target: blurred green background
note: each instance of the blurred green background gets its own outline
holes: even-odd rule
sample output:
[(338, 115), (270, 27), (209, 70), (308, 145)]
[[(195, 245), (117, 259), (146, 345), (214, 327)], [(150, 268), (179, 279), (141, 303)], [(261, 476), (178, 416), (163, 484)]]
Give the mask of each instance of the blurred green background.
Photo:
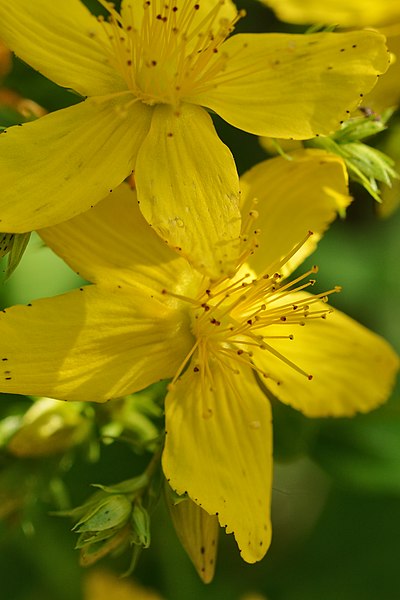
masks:
[[(206, 587), (200, 580), (177, 540), (162, 501), (152, 521), (152, 548), (143, 552), (134, 576), (169, 600), (224, 599), (241, 600), (247, 592), (256, 592), (271, 600), (394, 600), (399, 597), (400, 512), (400, 407), (398, 387), (390, 402), (371, 414), (349, 419), (308, 420), (283, 405), (274, 405), (274, 438), (276, 463), (273, 499), (273, 544), (265, 559), (257, 565), (247, 565), (241, 560), (232, 536), (221, 535), (218, 562), (214, 581)], [(81, 582), (86, 572), (78, 566), (78, 554), (73, 548), (76, 540), (68, 520), (50, 516), (57, 490), (48, 490), (48, 479), (63, 480), (74, 506), (91, 494), (90, 483), (110, 484), (141, 472), (150, 456), (134, 454), (130, 446), (122, 442), (100, 447), (99, 461), (92, 462), (79, 450), (73, 459), (12, 459), (6, 452), (0, 453), (0, 499), (2, 489), (14, 489), (16, 497), (26, 493), (27, 502), (23, 509), (0, 523), (0, 597), (5, 600), (82, 600)], [(400, 212), (385, 220), (377, 216), (376, 203), (360, 188), (353, 186), (351, 192), (356, 197), (345, 221), (337, 221), (322, 241), (311, 261), (319, 265), (318, 285), (321, 291), (340, 283), (344, 292), (333, 297), (332, 304), (382, 335), (400, 351), (400, 318), (398, 309), (400, 296)], [(77, 286), (80, 280), (34, 236), (16, 273), (0, 286), (0, 303), (5, 306), (59, 293)], [(53, 111), (79, 100), (76, 96), (50, 83), (19, 61), (15, 61), (14, 69), (3, 84)], [(234, 153), (240, 172), (266, 157), (256, 138), (232, 128), (215, 118), (218, 132)], [(269, 11), (255, 2), (247, 1), (248, 17), (240, 22), (238, 29), (245, 31), (302, 31), (278, 22)], [(398, 131), (382, 133), (375, 143), (400, 147), (400, 117), (394, 116)], [(21, 397), (4, 396), (0, 409), (0, 416), (5, 416), (27, 402)], [(103, 559), (103, 564), (121, 574), (127, 567), (126, 555), (115, 559)], [(0, 124), (7, 125), (15, 116), (2, 108)], [(96, 2), (86, 2), (93, 9)]]

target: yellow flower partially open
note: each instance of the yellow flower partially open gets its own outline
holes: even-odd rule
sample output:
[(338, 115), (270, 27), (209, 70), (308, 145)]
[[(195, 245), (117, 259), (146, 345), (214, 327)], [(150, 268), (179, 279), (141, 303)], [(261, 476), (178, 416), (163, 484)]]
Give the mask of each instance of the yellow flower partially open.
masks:
[(400, 3), (396, 0), (356, 0), (316, 0), (261, 0), (265, 5), (272, 7), (282, 21), (297, 23), (334, 23), (341, 26), (361, 27), (386, 25), (400, 20)]
[(59, 223), (91, 208), (134, 171), (141, 212), (161, 237), (197, 267), (215, 279), (231, 272), (238, 259), (237, 237), (240, 231), (239, 186), (233, 156), (217, 136), (206, 108), (213, 110), (232, 125), (257, 135), (303, 139), (332, 132), (350, 113), (389, 65), (383, 36), (375, 32), (321, 33), (313, 35), (241, 34), (228, 37), (241, 14), (229, 0), (122, 1), (120, 14), (106, 1), (99, 2), (108, 10), (109, 20), (94, 18), (80, 1), (56, 2), (49, 0), (0, 0), (0, 37), (25, 61), (60, 85), (74, 90), (88, 99), (76, 105), (20, 127), (11, 128), (0, 137), (0, 178), (3, 184), (0, 205), (0, 232), (23, 232)]
[(140, 215), (133, 191), (125, 184), (116, 189), (112, 205), (107, 199), (85, 214), (40, 232), (45, 242), (93, 284), (57, 297), (36, 301), (28, 306), (15, 306), (0, 313), (0, 362), (2, 369), (0, 391), (52, 396), (59, 399), (103, 401), (131, 393), (161, 379), (172, 378), (165, 404), (167, 433), (163, 458), (163, 470), (173, 490), (187, 495), (236, 537), (243, 559), (251, 563), (263, 557), (271, 540), (270, 499), (272, 480), (272, 444), (271, 409), (264, 390), (309, 416), (339, 416), (368, 411), (386, 400), (398, 369), (398, 357), (384, 340), (326, 304), (327, 292), (313, 296), (305, 290), (313, 286), (315, 267), (289, 284), (284, 279), (298, 263), (297, 253), (308, 254), (313, 248), (312, 239), (321, 235), (342, 207), (349, 203), (345, 168), (339, 159), (319, 151), (300, 151), (289, 161), (279, 157), (265, 162), (245, 175), (242, 214), (241, 252), (234, 274), (212, 281), (164, 244)]
[(386, 108), (398, 106), (400, 99), (400, 2), (395, 0), (341, 0), (286, 0), (260, 0), (265, 4), (273, 9), (281, 20), (293, 23), (310, 24), (315, 23), (336, 25), (340, 27), (350, 27), (354, 28), (367, 27), (379, 27), (380, 32), (386, 36), (388, 47), (391, 53), (391, 67), (371, 93), (364, 99), (364, 106), (378, 113)]

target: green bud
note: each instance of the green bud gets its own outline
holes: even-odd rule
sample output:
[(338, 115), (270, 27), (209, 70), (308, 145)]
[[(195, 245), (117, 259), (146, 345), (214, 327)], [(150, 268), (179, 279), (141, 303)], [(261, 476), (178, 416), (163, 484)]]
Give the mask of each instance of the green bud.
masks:
[(144, 548), (149, 548), (151, 539), (150, 530), (150, 517), (148, 511), (142, 506), (140, 502), (136, 502), (133, 508), (131, 521), (132, 529), (131, 540), (134, 544), (142, 546)]
[(99, 501), (75, 526), (73, 530), (80, 532), (99, 532), (112, 529), (122, 528), (128, 520), (131, 513), (132, 507), (131, 502), (123, 495), (110, 495)]
[(84, 532), (79, 535), (78, 540), (75, 546), (75, 549), (81, 549), (86, 547), (92, 544), (97, 544), (103, 542), (107, 540), (116, 534), (120, 530), (119, 526), (102, 531)]
[(126, 480), (111, 486), (107, 486), (100, 484), (93, 484), (93, 486), (99, 488), (105, 492), (109, 494), (132, 494), (134, 495), (149, 485), (149, 478), (146, 472), (136, 477)]
[(129, 542), (129, 527), (125, 527), (122, 529), (118, 530), (118, 532), (107, 539), (90, 544), (81, 549), (80, 558), (80, 565), (84, 567), (90, 566), (108, 554), (118, 550), (125, 549)]

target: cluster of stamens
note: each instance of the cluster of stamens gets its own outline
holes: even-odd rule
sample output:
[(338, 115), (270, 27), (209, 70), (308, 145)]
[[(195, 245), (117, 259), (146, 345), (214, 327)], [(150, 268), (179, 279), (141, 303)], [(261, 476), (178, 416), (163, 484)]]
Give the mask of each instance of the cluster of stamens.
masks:
[[(202, 288), (197, 298), (190, 298), (163, 290), (164, 294), (173, 296), (191, 304), (193, 309), (192, 328), (195, 339), (192, 349), (185, 358), (172, 383), (177, 380), (190, 361), (194, 372), (206, 375), (208, 368), (208, 364), (211, 357), (221, 363), (230, 370), (235, 362), (252, 368), (260, 377), (273, 379), (278, 384), (282, 383), (254, 364), (253, 353), (256, 348), (270, 353), (300, 374), (311, 380), (313, 376), (273, 347), (273, 339), (284, 339), (291, 343), (295, 343), (297, 326), (305, 326), (309, 320), (324, 319), (333, 311), (330, 307), (322, 307), (320, 302), (327, 303), (329, 295), (340, 291), (339, 286), (320, 294), (312, 295), (303, 293), (315, 284), (314, 276), (319, 269), (315, 266), (290, 282), (285, 282), (280, 271), (301, 248), (313, 234), (309, 231), (305, 238), (285, 257), (257, 276), (252, 273), (241, 261), (234, 276), (210, 283)], [(253, 238), (247, 233), (242, 235), (244, 245), (243, 258), (252, 254), (257, 246), (258, 230), (253, 230)], [(268, 326), (282, 325), (286, 328), (281, 335), (268, 335)], [(256, 216), (256, 212), (252, 211), (248, 214), (247, 227), (251, 227)]]
[(181, 99), (206, 90), (213, 78), (224, 69), (227, 59), (224, 53), (219, 51), (221, 45), (233, 29), (237, 21), (244, 15), (244, 11), (237, 12), (231, 19), (220, 15), (226, 0), (219, 0), (212, 9), (200, 17), (200, 4), (202, 0), (188, 0), (184, 1), (170, 0), (145, 0), (143, 4), (143, 14), (139, 23), (132, 4), (126, 2), (122, 16), (117, 12), (112, 4), (104, 0), (98, 0), (108, 12), (107, 22), (100, 18), (110, 43), (109, 50), (109, 61), (123, 75), (128, 87), (137, 99), (147, 104), (166, 103), (177, 105)]

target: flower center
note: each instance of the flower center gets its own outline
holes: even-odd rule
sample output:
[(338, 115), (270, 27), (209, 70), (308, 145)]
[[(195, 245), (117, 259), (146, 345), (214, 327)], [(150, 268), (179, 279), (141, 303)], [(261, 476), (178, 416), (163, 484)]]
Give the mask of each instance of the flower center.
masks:
[[(233, 277), (227, 277), (202, 288), (196, 299), (179, 296), (183, 300), (190, 302), (192, 306), (192, 328), (196, 341), (173, 381), (175, 382), (190, 360), (194, 371), (206, 375), (210, 358), (217, 360), (228, 366), (235, 362), (249, 366), (262, 377), (266, 379), (271, 376), (255, 365), (252, 359), (255, 352), (260, 350), (268, 352), (281, 360), (297, 372), (311, 380), (314, 377), (274, 348), (274, 339), (285, 339), (288, 343), (295, 343), (297, 326), (306, 326), (308, 321), (316, 319), (325, 319), (332, 309), (324, 306), (330, 294), (341, 291), (338, 286), (321, 294), (312, 295), (304, 292), (315, 284), (314, 276), (318, 271), (316, 265), (302, 275), (289, 282), (285, 282), (280, 271), (310, 238), (313, 232), (309, 232), (303, 241), (298, 244), (285, 258), (272, 265), (256, 277), (245, 263), (241, 263)], [(253, 253), (256, 243), (245, 235), (247, 251), (244, 252), (244, 258)], [(276, 325), (282, 326), (282, 334), (273, 327), (273, 332), (269, 328)]]
[(103, 22), (110, 42), (110, 61), (123, 76), (129, 88), (139, 100), (147, 104), (167, 103), (176, 106), (181, 99), (204, 90), (205, 84), (223, 70), (228, 58), (218, 49), (233, 29), (236, 22), (244, 13), (236, 10), (229, 0), (219, 0), (215, 2), (208, 0), (144, 0), (133, 0), (124, 3), (120, 14), (106, 0), (98, 0), (109, 12), (108, 22)]

